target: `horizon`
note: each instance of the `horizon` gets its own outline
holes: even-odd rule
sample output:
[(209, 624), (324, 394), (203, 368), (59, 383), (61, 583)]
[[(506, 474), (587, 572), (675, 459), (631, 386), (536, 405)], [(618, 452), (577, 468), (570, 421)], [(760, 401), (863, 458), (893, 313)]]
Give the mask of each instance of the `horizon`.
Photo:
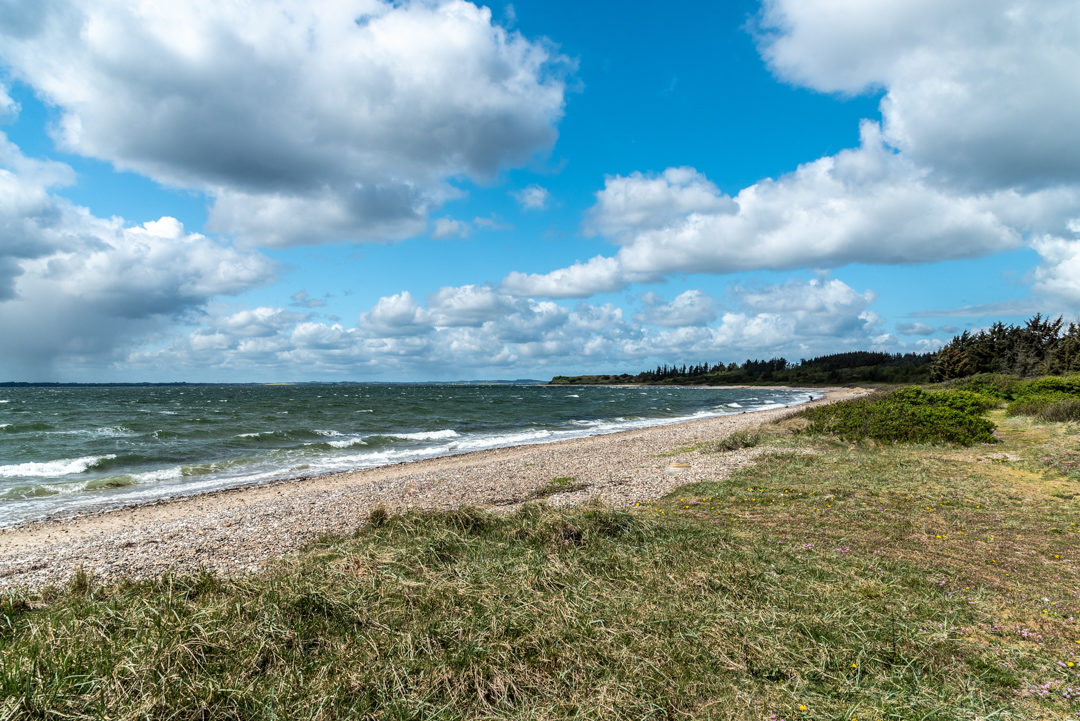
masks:
[(78, 384), (438, 383), (636, 372), (661, 364), (811, 357), (857, 350), (932, 354), (959, 333), (1041, 314), (1080, 319), (1080, 79), (1080, 6), (1065, 0), (891, 1), (861, 7), (837, 0), (744, 0), (662, 10), (635, 0), (618, 7), (580, 3), (348, 0), (338, 3), (191, 4), (177, 7), (61, 0), (0, 8), (0, 338), (0, 376), (12, 382)]

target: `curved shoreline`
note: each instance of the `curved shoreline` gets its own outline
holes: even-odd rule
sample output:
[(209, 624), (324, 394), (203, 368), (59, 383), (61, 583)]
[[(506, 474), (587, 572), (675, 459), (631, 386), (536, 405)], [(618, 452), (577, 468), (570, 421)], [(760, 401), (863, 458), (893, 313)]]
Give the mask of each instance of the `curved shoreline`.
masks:
[[(256, 486), (224, 489), (198, 495), (173, 497), (146, 504), (0, 530), (0, 587), (41, 585), (63, 581), (81, 567), (104, 579), (153, 577), (167, 571), (196, 571), (202, 567), (226, 574), (255, 571), (266, 561), (294, 551), (325, 533), (348, 533), (363, 523), (372, 508), (441, 510), (469, 505), (509, 507), (534, 498), (538, 489), (545, 488), (545, 501), (558, 506), (596, 497), (617, 507), (660, 496), (685, 483), (724, 476), (749, 462), (758, 452), (757, 448), (720, 454), (685, 453), (679, 457), (691, 466), (677, 475), (665, 475), (666, 453), (786, 416), (804, 408), (864, 393), (861, 389), (829, 389), (824, 398), (791, 408), (736, 414), (538, 444), (511, 446)], [(565, 492), (548, 493), (552, 478), (573, 477), (576, 483)]]

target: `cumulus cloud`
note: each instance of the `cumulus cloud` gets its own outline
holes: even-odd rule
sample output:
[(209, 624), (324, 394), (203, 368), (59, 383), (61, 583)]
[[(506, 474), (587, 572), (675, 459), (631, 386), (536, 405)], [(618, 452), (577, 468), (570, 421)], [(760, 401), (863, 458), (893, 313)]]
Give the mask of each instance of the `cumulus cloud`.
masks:
[(625, 287), (629, 282), (618, 260), (601, 256), (597, 256), (584, 263), (577, 263), (571, 266), (544, 274), (512, 272), (503, 279), (500, 287), (504, 292), (517, 296), (536, 296), (554, 298), (584, 298), (598, 293), (618, 291)]
[(766, 0), (761, 18), (763, 54), (776, 72), (784, 78), (823, 91), (855, 93), (874, 88), (886, 89), (881, 105), (886, 140), (920, 165), (933, 168), (957, 181), (976, 187), (1021, 187), (1080, 181), (1080, 148), (1075, 129), (1080, 106), (1080, 6), (1070, 0), (961, 0), (945, 3), (928, 0), (887, 0), (871, 3), (854, 3), (843, 0)]
[(18, 341), (0, 344), (0, 369), (7, 374), (36, 378), (49, 374), (57, 358), (81, 359), (91, 363), (104, 363), (126, 345), (161, 331), (168, 323), (203, 307), (216, 296), (234, 294), (270, 280), (275, 268), (269, 259), (256, 252), (238, 249), (196, 233), (188, 233), (177, 219), (165, 217), (132, 227), (119, 218), (101, 219), (51, 192), (72, 181), (73, 171), (64, 164), (27, 158), (0, 133), (0, 233), (5, 240), (0, 246), (0, 336)]
[(1034, 240), (1033, 246), (1045, 260), (1036, 270), (1034, 276), (1034, 289), (1038, 292), (1057, 300), (1073, 311), (1080, 309), (1080, 239), (1068, 239), (1060, 237), (1046, 236)]
[(64, 150), (102, 159), (172, 186), (202, 190), (214, 198), (209, 227), (263, 246), (338, 240), (387, 240), (422, 233), (429, 211), (457, 193), (447, 180), (456, 177), (487, 179), (553, 145), (563, 109), (567, 61), (546, 45), (492, 23), (490, 10), (462, 1), (395, 3), (384, 0), (347, 0), (315, 4), (294, 0), (254, 4), (201, 1), (182, 3), (81, 2), (60, 0), (48, 3), (5, 4), (0, 29), (0, 62), (60, 112), (54, 136)]
[(604, 189), (596, 194), (597, 202), (590, 211), (586, 227), (589, 233), (617, 237), (652, 229), (659, 229), (693, 215), (727, 214), (736, 210), (735, 204), (701, 173), (690, 167), (669, 168), (656, 176), (637, 172), (625, 176), (606, 176)]
[(667, 327), (696, 326), (706, 325), (717, 317), (715, 302), (711, 297), (699, 290), (688, 290), (678, 295), (670, 302), (664, 302), (662, 298), (653, 292), (646, 293), (642, 298), (644, 310), (633, 317), (637, 323)]
[(432, 330), (431, 315), (414, 300), (410, 292), (404, 291), (397, 294), (380, 298), (371, 311), (361, 315), (360, 325), (377, 337), (392, 337), (422, 334)]
[(446, 327), (475, 327), (503, 316), (512, 310), (520, 307), (520, 301), (498, 293), (492, 288), (487, 286), (465, 285), (458, 287), (445, 287), (433, 294), (429, 300), (429, 305), (435, 325)]
[(14, 119), (18, 114), (20, 110), (19, 104), (10, 97), (5, 86), (0, 82), (0, 122), (8, 121)]
[[(652, 311), (667, 307), (666, 323), (643, 327), (639, 319), (628, 320), (621, 308), (611, 303), (579, 302), (571, 308), (549, 300), (522, 299), (488, 286), (446, 287), (431, 295), (425, 308), (406, 292), (383, 297), (350, 328), (303, 318), (279, 308), (258, 308), (251, 311), (214, 312), (203, 327), (159, 350), (134, 353), (129, 360), (135, 365), (242, 369), (289, 368), (301, 377), (334, 376), (356, 378), (372, 372), (381, 378), (392, 372), (422, 378), (535, 373), (547, 369), (577, 372), (644, 368), (659, 359), (727, 361), (773, 354), (789, 356), (834, 351), (837, 345), (864, 348), (896, 345), (894, 340), (880, 332), (881, 319), (870, 308), (874, 293), (858, 292), (837, 279), (815, 279), (747, 289), (730, 288), (735, 307), (717, 319), (711, 300), (699, 291), (687, 291), (668, 303), (653, 295), (643, 300)], [(678, 312), (685, 326), (673, 323)]]
[(729, 273), (761, 269), (832, 268), (852, 263), (903, 264), (978, 257), (1021, 246), (1033, 234), (1063, 234), (1080, 208), (1080, 186), (1059, 186), (1026, 191), (1014, 188), (979, 193), (940, 182), (932, 173), (886, 145), (875, 122), (863, 121), (861, 146), (802, 165), (789, 174), (755, 183), (730, 198), (697, 172), (682, 167), (660, 173), (608, 177), (586, 222), (589, 232), (602, 233), (621, 246), (614, 256), (595, 258), (544, 274), (510, 273), (502, 283), (507, 292), (554, 297), (581, 297), (620, 289), (632, 282), (655, 280), (674, 273)]
[(550, 196), (549, 191), (545, 188), (536, 184), (532, 184), (521, 190), (514, 192), (513, 195), (523, 209), (528, 210), (542, 210), (546, 209)]
[(869, 309), (877, 296), (871, 291), (858, 292), (839, 279), (813, 279), (806, 282), (795, 280), (782, 284), (750, 289), (735, 287), (731, 291), (745, 309), (753, 312), (756, 319), (776, 318), (779, 325), (788, 329), (791, 336), (803, 340), (826, 337), (853, 339), (864, 339), (881, 324), (881, 317)]
[(436, 219), (431, 235), (432, 238), (439, 240), (458, 238), (463, 238), (469, 236), (470, 228), (468, 223), (458, 220), (444, 217)]

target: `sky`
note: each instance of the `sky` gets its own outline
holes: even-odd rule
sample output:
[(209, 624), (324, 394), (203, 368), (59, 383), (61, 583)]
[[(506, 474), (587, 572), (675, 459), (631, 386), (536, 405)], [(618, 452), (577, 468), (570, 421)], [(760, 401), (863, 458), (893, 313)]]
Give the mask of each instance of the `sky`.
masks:
[(545, 0), (505, 2), (341, 0), (187, 0), (181, 4), (122, 0), (0, 0), (0, 381), (401, 381), (551, 377), (558, 374), (635, 372), (663, 363), (740, 362), (748, 358), (803, 358), (853, 350), (931, 353), (957, 333), (997, 322), (1020, 323), (1037, 312), (1080, 319), (1080, 5), (1073, 0), (784, 0), (654, 3)]

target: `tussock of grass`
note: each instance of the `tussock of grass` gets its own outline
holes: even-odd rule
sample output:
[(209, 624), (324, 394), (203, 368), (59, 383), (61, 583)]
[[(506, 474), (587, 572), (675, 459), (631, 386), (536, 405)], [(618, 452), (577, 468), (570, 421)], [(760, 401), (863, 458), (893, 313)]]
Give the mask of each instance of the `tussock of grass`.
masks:
[(762, 443), (765, 438), (765, 434), (757, 430), (746, 429), (734, 432), (719, 441), (706, 445), (702, 450), (706, 452), (728, 452), (757, 446)]
[(1074, 426), (1041, 427), (996, 413), (1004, 443), (992, 448), (851, 444), (813, 435), (788, 436), (758, 462), (729, 479), (683, 487), (669, 498), (624, 512), (593, 505), (562, 510), (531, 504), (505, 516), (470, 508), (438, 514), (375, 512), (353, 538), (328, 539), (261, 575), (227, 579), (205, 574), (102, 587), (87, 570), (65, 587), (41, 593), (11, 592), (0, 597), (0, 718), (224, 719), (454, 718), (589, 719), (812, 719), (1065, 719), (1080, 713), (1080, 701), (1065, 694), (1080, 686), (1080, 525), (1076, 482), (1053, 464), (1059, 450), (1076, 448)]

